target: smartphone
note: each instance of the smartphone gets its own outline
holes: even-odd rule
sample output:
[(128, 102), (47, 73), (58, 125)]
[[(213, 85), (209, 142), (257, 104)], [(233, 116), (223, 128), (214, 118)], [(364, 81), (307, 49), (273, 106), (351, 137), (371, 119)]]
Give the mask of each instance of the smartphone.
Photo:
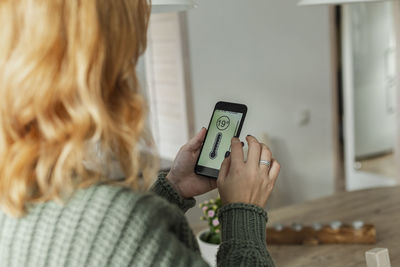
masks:
[(218, 102), (215, 106), (208, 128), (206, 136), (204, 141), (194, 170), (196, 174), (214, 178), (218, 177), (220, 167), (225, 157), (226, 152), (230, 151), (231, 141), (232, 137), (239, 137), (247, 112), (247, 106), (242, 104), (223, 102)]

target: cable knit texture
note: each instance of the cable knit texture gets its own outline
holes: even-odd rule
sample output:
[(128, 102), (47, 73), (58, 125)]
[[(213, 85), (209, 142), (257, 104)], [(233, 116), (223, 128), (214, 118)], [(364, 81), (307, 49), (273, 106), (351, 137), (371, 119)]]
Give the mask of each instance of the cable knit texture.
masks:
[(222, 230), (221, 238), (222, 242), (217, 257), (218, 266), (274, 266), (273, 262), (266, 248), (266, 230), (267, 214), (264, 210), (257, 206), (243, 203), (235, 203), (224, 206), (220, 209), (218, 215)]
[(185, 199), (179, 195), (165, 178), (167, 174), (166, 172), (162, 172), (159, 174), (159, 178), (152, 187), (151, 190), (152, 191), (158, 195), (164, 198), (170, 202), (178, 206), (181, 210), (185, 212), (189, 209), (195, 206), (196, 202), (194, 198)]
[[(25, 217), (19, 219), (10, 217), (0, 211), (0, 265), (9, 267), (22, 266), (42, 267), (83, 266), (87, 267), (116, 266), (207, 266), (200, 254), (197, 242), (182, 212), (195, 204), (194, 199), (185, 200), (178, 195), (165, 179), (165, 174), (162, 174), (152, 188), (154, 193), (141, 194), (119, 186), (105, 185), (96, 185), (86, 189), (77, 191), (71, 199), (63, 206), (51, 201), (33, 206)], [(244, 204), (235, 204), (223, 208), (219, 214), (222, 224), (223, 241), (218, 257), (218, 266), (273, 266), (265, 245), (265, 226), (266, 214), (259, 208)]]

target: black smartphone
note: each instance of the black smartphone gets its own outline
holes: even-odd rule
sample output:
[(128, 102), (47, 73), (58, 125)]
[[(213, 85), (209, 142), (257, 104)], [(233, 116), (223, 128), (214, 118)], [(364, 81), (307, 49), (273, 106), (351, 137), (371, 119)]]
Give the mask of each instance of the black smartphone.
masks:
[(247, 112), (247, 106), (242, 104), (223, 102), (218, 102), (215, 106), (208, 128), (207, 133), (200, 152), (199, 157), (195, 166), (195, 173), (201, 175), (214, 178), (218, 177), (220, 167), (225, 157), (226, 152), (230, 151), (231, 141), (232, 137), (239, 137)]

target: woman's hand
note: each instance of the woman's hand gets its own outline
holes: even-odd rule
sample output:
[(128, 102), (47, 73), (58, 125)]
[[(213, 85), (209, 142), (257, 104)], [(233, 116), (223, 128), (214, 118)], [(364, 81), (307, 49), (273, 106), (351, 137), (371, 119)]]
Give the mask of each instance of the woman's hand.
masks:
[[(253, 204), (258, 206), (264, 208), (271, 193), (280, 171), (280, 165), (276, 160), (272, 158), (272, 153), (266, 145), (258, 142), (257, 139), (251, 136), (247, 136), (248, 148), (248, 156), (245, 163), (242, 145), (238, 138), (233, 138), (231, 145), (231, 153), (222, 163), (217, 182), (220, 195), (223, 205), (233, 203), (242, 203)], [(260, 160), (270, 162), (270, 166), (260, 164)]]
[(185, 198), (188, 198), (203, 194), (216, 188), (216, 180), (214, 179), (201, 176), (194, 174), (194, 168), (203, 142), (207, 131), (205, 128), (202, 128), (199, 133), (180, 149), (175, 159), (172, 167), (170, 171), (166, 177), (180, 195)]

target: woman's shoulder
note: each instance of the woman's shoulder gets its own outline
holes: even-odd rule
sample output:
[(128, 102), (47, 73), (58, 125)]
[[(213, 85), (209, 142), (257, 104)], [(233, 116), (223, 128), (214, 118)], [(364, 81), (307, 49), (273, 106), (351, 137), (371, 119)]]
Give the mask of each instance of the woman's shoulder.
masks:
[[(99, 259), (111, 262), (121, 262), (121, 259), (127, 259), (127, 263), (139, 254), (142, 246), (156, 241), (164, 244), (170, 237), (171, 228), (181, 225), (185, 218), (179, 209), (165, 200), (152, 193), (141, 193), (122, 186), (101, 184), (76, 191), (70, 199), (61, 204), (51, 201), (32, 206), (24, 217), (17, 219), (0, 214), (0, 256), (10, 253), (6, 248), (2, 253), (3, 245), (8, 244), (13, 244), (15, 255), (27, 253), (30, 248), (26, 244), (42, 244), (34, 247), (34, 258), (50, 257), (50, 254), (59, 255), (59, 260), (67, 262), (70, 266), (82, 266), (82, 262), (86, 262), (85, 266), (95, 266), (94, 262)], [(152, 255), (157, 255), (159, 249), (153, 248)], [(177, 230), (172, 233), (177, 235), (181, 232)]]
[(163, 210), (168, 210), (168, 212), (179, 212), (178, 208), (152, 192), (139, 192), (127, 187), (111, 184), (97, 184), (86, 189), (80, 190), (66, 203), (66, 206), (71, 205), (79, 204), (80, 206), (84, 205), (87, 209), (115, 213), (116, 216), (128, 215), (128, 213), (143, 214), (151, 214), (158, 213)]
[[(34, 205), (29, 208), (27, 214), (21, 219), (24, 221), (35, 221), (39, 218), (47, 218), (44, 221), (54, 220), (63, 221), (63, 227), (67, 228), (82, 227), (86, 229), (94, 229), (99, 227), (113, 229), (120, 228), (134, 218), (142, 223), (147, 224), (147, 221), (158, 220), (160, 224), (170, 224), (174, 217), (179, 217), (180, 210), (174, 205), (153, 193), (149, 192), (138, 192), (123, 186), (111, 184), (97, 184), (86, 188), (77, 190), (69, 199), (59, 203), (52, 201)], [(166, 213), (172, 216), (162, 216)]]
[(112, 222), (116, 220), (121, 221), (131, 220), (133, 216), (147, 223), (154, 220), (161, 224), (170, 224), (177, 220), (181, 220), (184, 215), (180, 209), (163, 198), (152, 192), (138, 192), (124, 186), (109, 184), (98, 184), (77, 192), (66, 204), (65, 208), (73, 207), (75, 210), (84, 209), (89, 215), (98, 216), (102, 214), (108, 223)]
[(184, 214), (180, 215), (180, 211), (176, 206), (169, 203), (160, 197), (150, 192), (138, 192), (123, 186), (108, 184), (96, 184), (84, 189), (81, 189), (75, 192), (70, 199), (61, 204), (52, 201), (33, 206), (22, 220), (29, 224), (35, 224), (44, 229), (51, 227), (57, 228), (56, 233), (68, 235), (72, 233), (79, 239), (85, 240), (98, 239), (116, 240), (128, 232), (134, 236), (140, 236), (147, 232), (151, 232), (153, 228), (167, 229), (175, 223), (184, 219)]

